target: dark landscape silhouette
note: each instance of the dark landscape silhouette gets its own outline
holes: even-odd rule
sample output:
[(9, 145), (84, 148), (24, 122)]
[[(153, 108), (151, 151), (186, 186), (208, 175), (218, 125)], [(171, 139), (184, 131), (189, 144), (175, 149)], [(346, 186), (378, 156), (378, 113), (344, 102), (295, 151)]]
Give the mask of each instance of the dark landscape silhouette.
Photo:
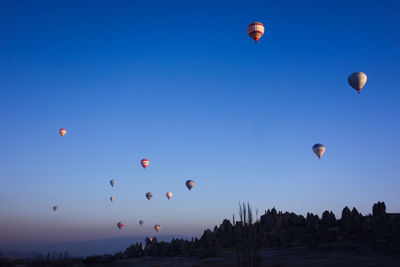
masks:
[[(200, 238), (195, 238), (191, 240), (173, 239), (169, 242), (158, 241), (157, 237), (147, 238), (143, 244), (138, 242), (130, 246), (123, 251), (112, 255), (105, 255), (91, 256), (84, 258), (73, 258), (67, 253), (49, 254), (45, 255), (37, 254), (34, 259), (21, 259), (1, 257), (1, 266), (12, 266), (16, 264), (22, 264), (36, 266), (82, 266), (86, 265), (111, 266), (127, 266), (133, 264), (146, 266), (159, 262), (169, 265), (196, 266), (208, 265), (215, 266), (233, 265), (240, 266), (267, 266), (275, 264), (279, 266), (292, 266), (290, 259), (296, 257), (296, 265), (310, 266), (314, 264), (335, 265), (342, 264), (355, 266), (372, 265), (395, 266), (400, 265), (400, 214), (391, 214), (386, 212), (385, 202), (379, 202), (373, 205), (372, 214), (362, 215), (354, 208), (345, 207), (339, 220), (332, 212), (326, 211), (320, 217), (309, 212), (306, 217), (287, 212), (279, 212), (274, 208), (266, 211), (259, 219), (255, 219), (252, 208), (244, 203), (239, 204), (239, 217), (237, 221), (233, 215), (232, 221), (226, 219), (212, 230), (207, 229)], [(285, 257), (284, 261), (280, 262), (279, 256)], [(322, 264), (321, 259), (327, 261)]]

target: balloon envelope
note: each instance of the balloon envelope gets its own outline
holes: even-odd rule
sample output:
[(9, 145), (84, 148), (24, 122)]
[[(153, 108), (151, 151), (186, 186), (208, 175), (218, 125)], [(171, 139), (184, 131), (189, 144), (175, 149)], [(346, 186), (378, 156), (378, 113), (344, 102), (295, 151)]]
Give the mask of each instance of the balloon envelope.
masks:
[(146, 193), (146, 197), (149, 201), (153, 196), (153, 194), (151, 192), (147, 192), (149, 193)]
[(120, 230), (121, 229), (124, 227), (124, 223), (120, 222), (118, 222), (117, 226)]
[(59, 129), (59, 132), (61, 136), (64, 136), (67, 132), (67, 130), (63, 128)]
[(315, 144), (312, 149), (313, 149), (313, 151), (317, 156), (320, 160), (325, 151), (325, 146), (322, 144)]
[(161, 227), (159, 224), (156, 224), (154, 227), (154, 228), (157, 232), (160, 231)]
[(139, 225), (142, 226), (144, 222), (143, 220), (139, 220)]
[(53, 211), (55, 211), (59, 208), (57, 206), (53, 206)]
[(111, 202), (115, 201), (115, 197), (113, 196), (111, 196), (110, 199)]
[(172, 192), (167, 192), (166, 195), (167, 198), (170, 199), (171, 199), (172, 195)]
[(348, 81), (349, 85), (353, 88), (359, 93), (366, 83), (367, 79), (367, 77), (365, 73), (361, 72), (355, 72), (350, 75), (349, 74)]
[(116, 182), (117, 181), (113, 179), (111, 181), (110, 179), (110, 184), (113, 188), (115, 186)]
[(145, 169), (149, 164), (149, 160), (145, 159), (142, 159), (141, 162), (142, 167)]
[(192, 180), (187, 180), (186, 183), (187, 188), (190, 190), (192, 189), (194, 185), (194, 181)]
[(259, 22), (254, 22), (250, 24), (249, 24), (247, 28), (247, 32), (250, 37), (257, 43), (258, 41), (264, 33), (264, 29), (265, 31), (263, 24)]

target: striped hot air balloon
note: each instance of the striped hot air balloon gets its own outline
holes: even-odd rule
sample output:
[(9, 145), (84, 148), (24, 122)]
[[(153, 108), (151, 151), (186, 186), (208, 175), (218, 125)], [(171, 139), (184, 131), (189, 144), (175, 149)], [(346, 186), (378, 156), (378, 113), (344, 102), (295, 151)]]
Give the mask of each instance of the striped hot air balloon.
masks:
[(348, 78), (348, 81), (349, 85), (353, 88), (359, 93), (366, 83), (367, 79), (367, 77), (365, 73), (361, 72), (354, 72), (356, 73), (352, 73)]
[(149, 160), (147, 159), (142, 159), (141, 162), (142, 167), (145, 169), (149, 164)]
[(249, 24), (247, 28), (247, 32), (250, 37), (257, 43), (258, 41), (264, 33), (264, 27), (262, 23), (258, 22), (254, 22), (250, 24)]
[(315, 144), (312, 149), (313, 149), (313, 151), (317, 156), (320, 160), (325, 151), (325, 146), (322, 144)]
[(63, 136), (67, 133), (67, 130), (63, 128), (59, 129), (59, 133), (62, 137)]

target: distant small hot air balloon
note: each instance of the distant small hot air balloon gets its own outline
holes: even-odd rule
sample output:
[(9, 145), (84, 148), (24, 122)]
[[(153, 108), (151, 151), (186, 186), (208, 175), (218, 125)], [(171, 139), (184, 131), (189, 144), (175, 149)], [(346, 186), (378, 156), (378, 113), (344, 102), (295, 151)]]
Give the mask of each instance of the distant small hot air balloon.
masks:
[(111, 196), (110, 199), (111, 202), (115, 201), (115, 197), (113, 196)]
[(53, 206), (52, 210), (53, 208), (53, 211), (55, 211), (59, 208), (57, 206)]
[(172, 192), (168, 192), (167, 191), (166, 196), (168, 199), (168, 200), (171, 199), (172, 195)]
[(354, 72), (356, 73), (352, 73), (348, 78), (348, 81), (349, 85), (353, 88), (359, 93), (366, 83), (367, 79), (367, 77), (365, 73), (361, 72)]
[(146, 244), (147, 242), (148, 240), (151, 244), (152, 240), (152, 237), (147, 237), (146, 240)]
[(325, 146), (321, 144), (315, 144), (312, 149), (313, 149), (313, 151), (317, 156), (320, 160), (325, 151)]
[(142, 167), (145, 169), (149, 164), (149, 160), (145, 159), (142, 159), (141, 162)]
[(142, 226), (144, 222), (143, 220), (139, 220), (139, 225)]
[(147, 192), (146, 195), (146, 197), (149, 201), (153, 196), (153, 194), (151, 192)]
[(192, 189), (194, 185), (194, 181), (192, 180), (187, 180), (186, 183), (187, 188), (190, 190)]
[(159, 224), (156, 224), (154, 227), (154, 228), (157, 232), (160, 231), (161, 227)]
[(247, 32), (250, 37), (257, 43), (258, 41), (264, 33), (264, 29), (265, 31), (263, 24), (259, 22), (254, 22), (250, 24), (249, 24), (247, 28)]
[(61, 136), (64, 136), (67, 132), (67, 130), (63, 128), (59, 129), (59, 132)]
[(117, 226), (120, 230), (121, 229), (124, 227), (124, 223), (122, 222), (118, 222)]
[(112, 179), (111, 181), (110, 179), (110, 183), (112, 187), (114, 187), (116, 183), (116, 180)]

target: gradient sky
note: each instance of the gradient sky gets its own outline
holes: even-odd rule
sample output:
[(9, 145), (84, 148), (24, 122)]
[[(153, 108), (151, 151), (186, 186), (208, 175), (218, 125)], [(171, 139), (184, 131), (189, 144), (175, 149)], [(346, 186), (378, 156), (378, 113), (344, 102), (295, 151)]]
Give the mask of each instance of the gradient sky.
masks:
[[(320, 215), (325, 210), (332, 210), (339, 219), (344, 205), (355, 206), (362, 214), (370, 213), (373, 202), (384, 200), (389, 212), (400, 212), (399, 190), (400, 100), (398, 81), (400, 74), (400, 1), (252, 1), (154, 1), (10, 1), (0, 1), (0, 178), (0, 240), (12, 242), (28, 241), (81, 240), (110, 237), (154, 234), (153, 224), (162, 224), (162, 234), (196, 235), (236, 213), (238, 201), (247, 201), (261, 212), (269, 208), (305, 214), (309, 211)], [(360, 95), (347, 85), (347, 76), (356, 70), (368, 74), (368, 81)], [(246, 27), (253, 21), (263, 22), (267, 30), (257, 45), (247, 36)], [(327, 150), (322, 160), (318, 160), (311, 148), (317, 141), (325, 144)], [(195, 187), (190, 193), (184, 185), (187, 178), (195, 181)], [(138, 162), (143, 158), (150, 159), (150, 166), (144, 171)], [(122, 232), (116, 228), (117, 221), (123, 221), (126, 226)], [(58, 128), (68, 129), (66, 137), (59, 137)], [(150, 202), (144, 198), (149, 190), (155, 195)], [(118, 180), (114, 189), (108, 184), (111, 178)], [(169, 202), (165, 196), (168, 190), (175, 194)], [(50, 209), (54, 204), (60, 206), (56, 214)], [(141, 229), (137, 223), (140, 218), (146, 222)], [(109, 202), (110, 195), (117, 197), (114, 203)]]

